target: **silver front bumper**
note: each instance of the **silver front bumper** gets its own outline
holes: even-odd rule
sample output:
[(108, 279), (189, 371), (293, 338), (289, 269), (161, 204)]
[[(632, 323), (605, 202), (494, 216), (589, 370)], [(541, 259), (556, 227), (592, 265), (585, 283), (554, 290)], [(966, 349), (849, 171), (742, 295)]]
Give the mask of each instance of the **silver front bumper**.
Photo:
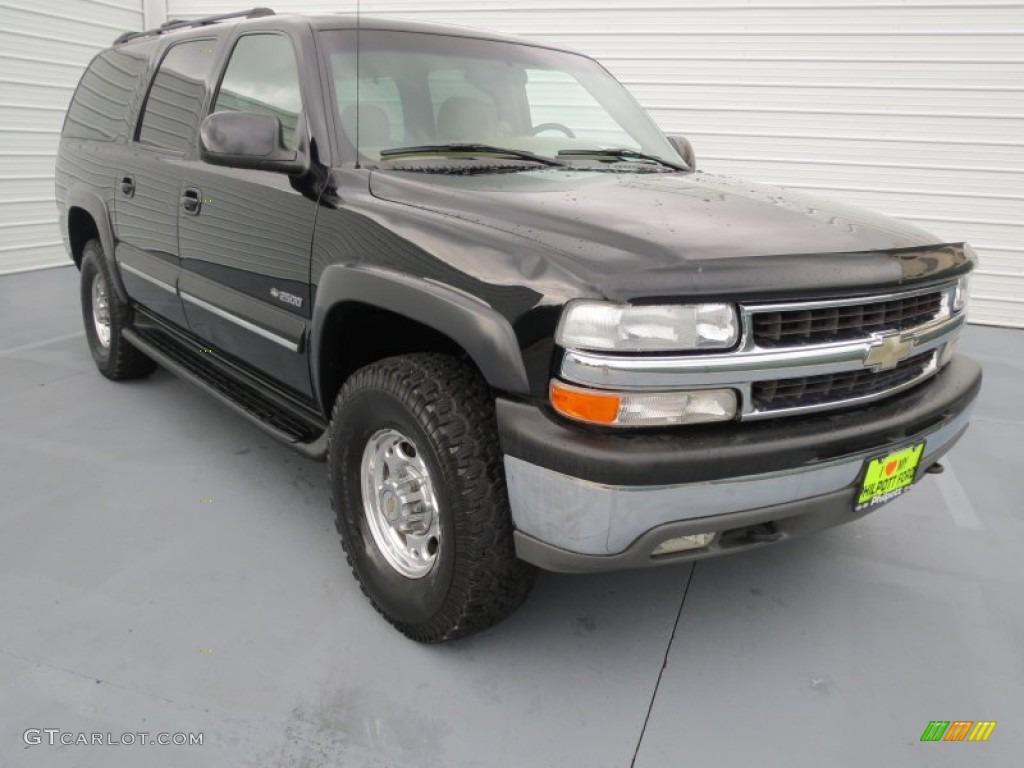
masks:
[[(519, 537), (573, 555), (611, 559), (625, 552), (642, 537), (651, 548), (638, 554), (649, 559), (650, 551), (661, 541), (645, 534), (666, 525), (666, 539), (679, 533), (670, 524), (678, 523), (708, 531), (723, 531), (724, 516), (751, 510), (786, 506), (792, 515), (798, 513), (801, 502), (807, 502), (807, 512), (815, 511), (815, 500), (851, 488), (859, 478), (866, 460), (886, 451), (875, 450), (848, 455), (838, 459), (784, 471), (736, 477), (713, 482), (651, 486), (620, 486), (599, 484), (544, 468), (506, 455), (505, 466), (513, 520)], [(919, 474), (951, 447), (968, 426), (971, 408), (936, 429), (907, 437), (903, 442), (907, 445), (924, 440), (926, 444)], [(851, 501), (849, 519), (856, 519)]]

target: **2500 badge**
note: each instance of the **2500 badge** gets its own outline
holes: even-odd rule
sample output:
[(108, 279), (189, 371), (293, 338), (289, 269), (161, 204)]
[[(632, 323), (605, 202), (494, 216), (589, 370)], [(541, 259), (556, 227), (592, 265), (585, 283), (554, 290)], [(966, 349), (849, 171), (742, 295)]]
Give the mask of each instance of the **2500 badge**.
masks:
[(290, 304), (296, 307), (301, 307), (303, 302), (302, 298), (293, 294), (282, 291), (275, 287), (271, 287), (270, 292), (272, 297), (282, 302)]

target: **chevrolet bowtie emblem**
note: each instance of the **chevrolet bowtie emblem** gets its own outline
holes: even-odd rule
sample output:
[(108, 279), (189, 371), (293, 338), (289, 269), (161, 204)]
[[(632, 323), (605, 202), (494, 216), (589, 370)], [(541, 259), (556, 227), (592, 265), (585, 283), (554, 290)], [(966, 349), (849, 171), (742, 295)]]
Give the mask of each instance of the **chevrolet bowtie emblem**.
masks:
[(887, 370), (893, 368), (900, 362), (910, 356), (916, 340), (905, 340), (903, 336), (896, 334), (886, 335), (876, 334), (872, 345), (864, 359), (864, 366), (879, 371)]

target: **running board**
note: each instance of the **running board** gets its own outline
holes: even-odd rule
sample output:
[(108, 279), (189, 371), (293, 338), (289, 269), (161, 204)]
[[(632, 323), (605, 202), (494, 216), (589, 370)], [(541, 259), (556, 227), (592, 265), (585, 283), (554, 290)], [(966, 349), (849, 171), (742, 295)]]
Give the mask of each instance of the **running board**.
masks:
[(322, 461), (326, 459), (327, 425), (319, 417), (282, 397), (262, 390), (247, 381), (227, 363), (207, 354), (199, 353), (200, 344), (193, 345), (180, 333), (156, 324), (123, 329), (122, 334), (128, 341), (166, 369), (211, 395), (273, 437), (312, 459)]

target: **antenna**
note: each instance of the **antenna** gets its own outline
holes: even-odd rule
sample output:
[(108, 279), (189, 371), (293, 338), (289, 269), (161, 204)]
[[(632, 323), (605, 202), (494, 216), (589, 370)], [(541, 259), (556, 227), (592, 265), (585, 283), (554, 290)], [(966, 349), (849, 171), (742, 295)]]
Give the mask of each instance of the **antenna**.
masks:
[(360, 70), (361, 48), (360, 34), (361, 18), (361, 0), (356, 0), (356, 64), (355, 68), (356, 86), (356, 111), (355, 142), (356, 144), (355, 167), (360, 169), (360, 119), (361, 113), (360, 90)]

